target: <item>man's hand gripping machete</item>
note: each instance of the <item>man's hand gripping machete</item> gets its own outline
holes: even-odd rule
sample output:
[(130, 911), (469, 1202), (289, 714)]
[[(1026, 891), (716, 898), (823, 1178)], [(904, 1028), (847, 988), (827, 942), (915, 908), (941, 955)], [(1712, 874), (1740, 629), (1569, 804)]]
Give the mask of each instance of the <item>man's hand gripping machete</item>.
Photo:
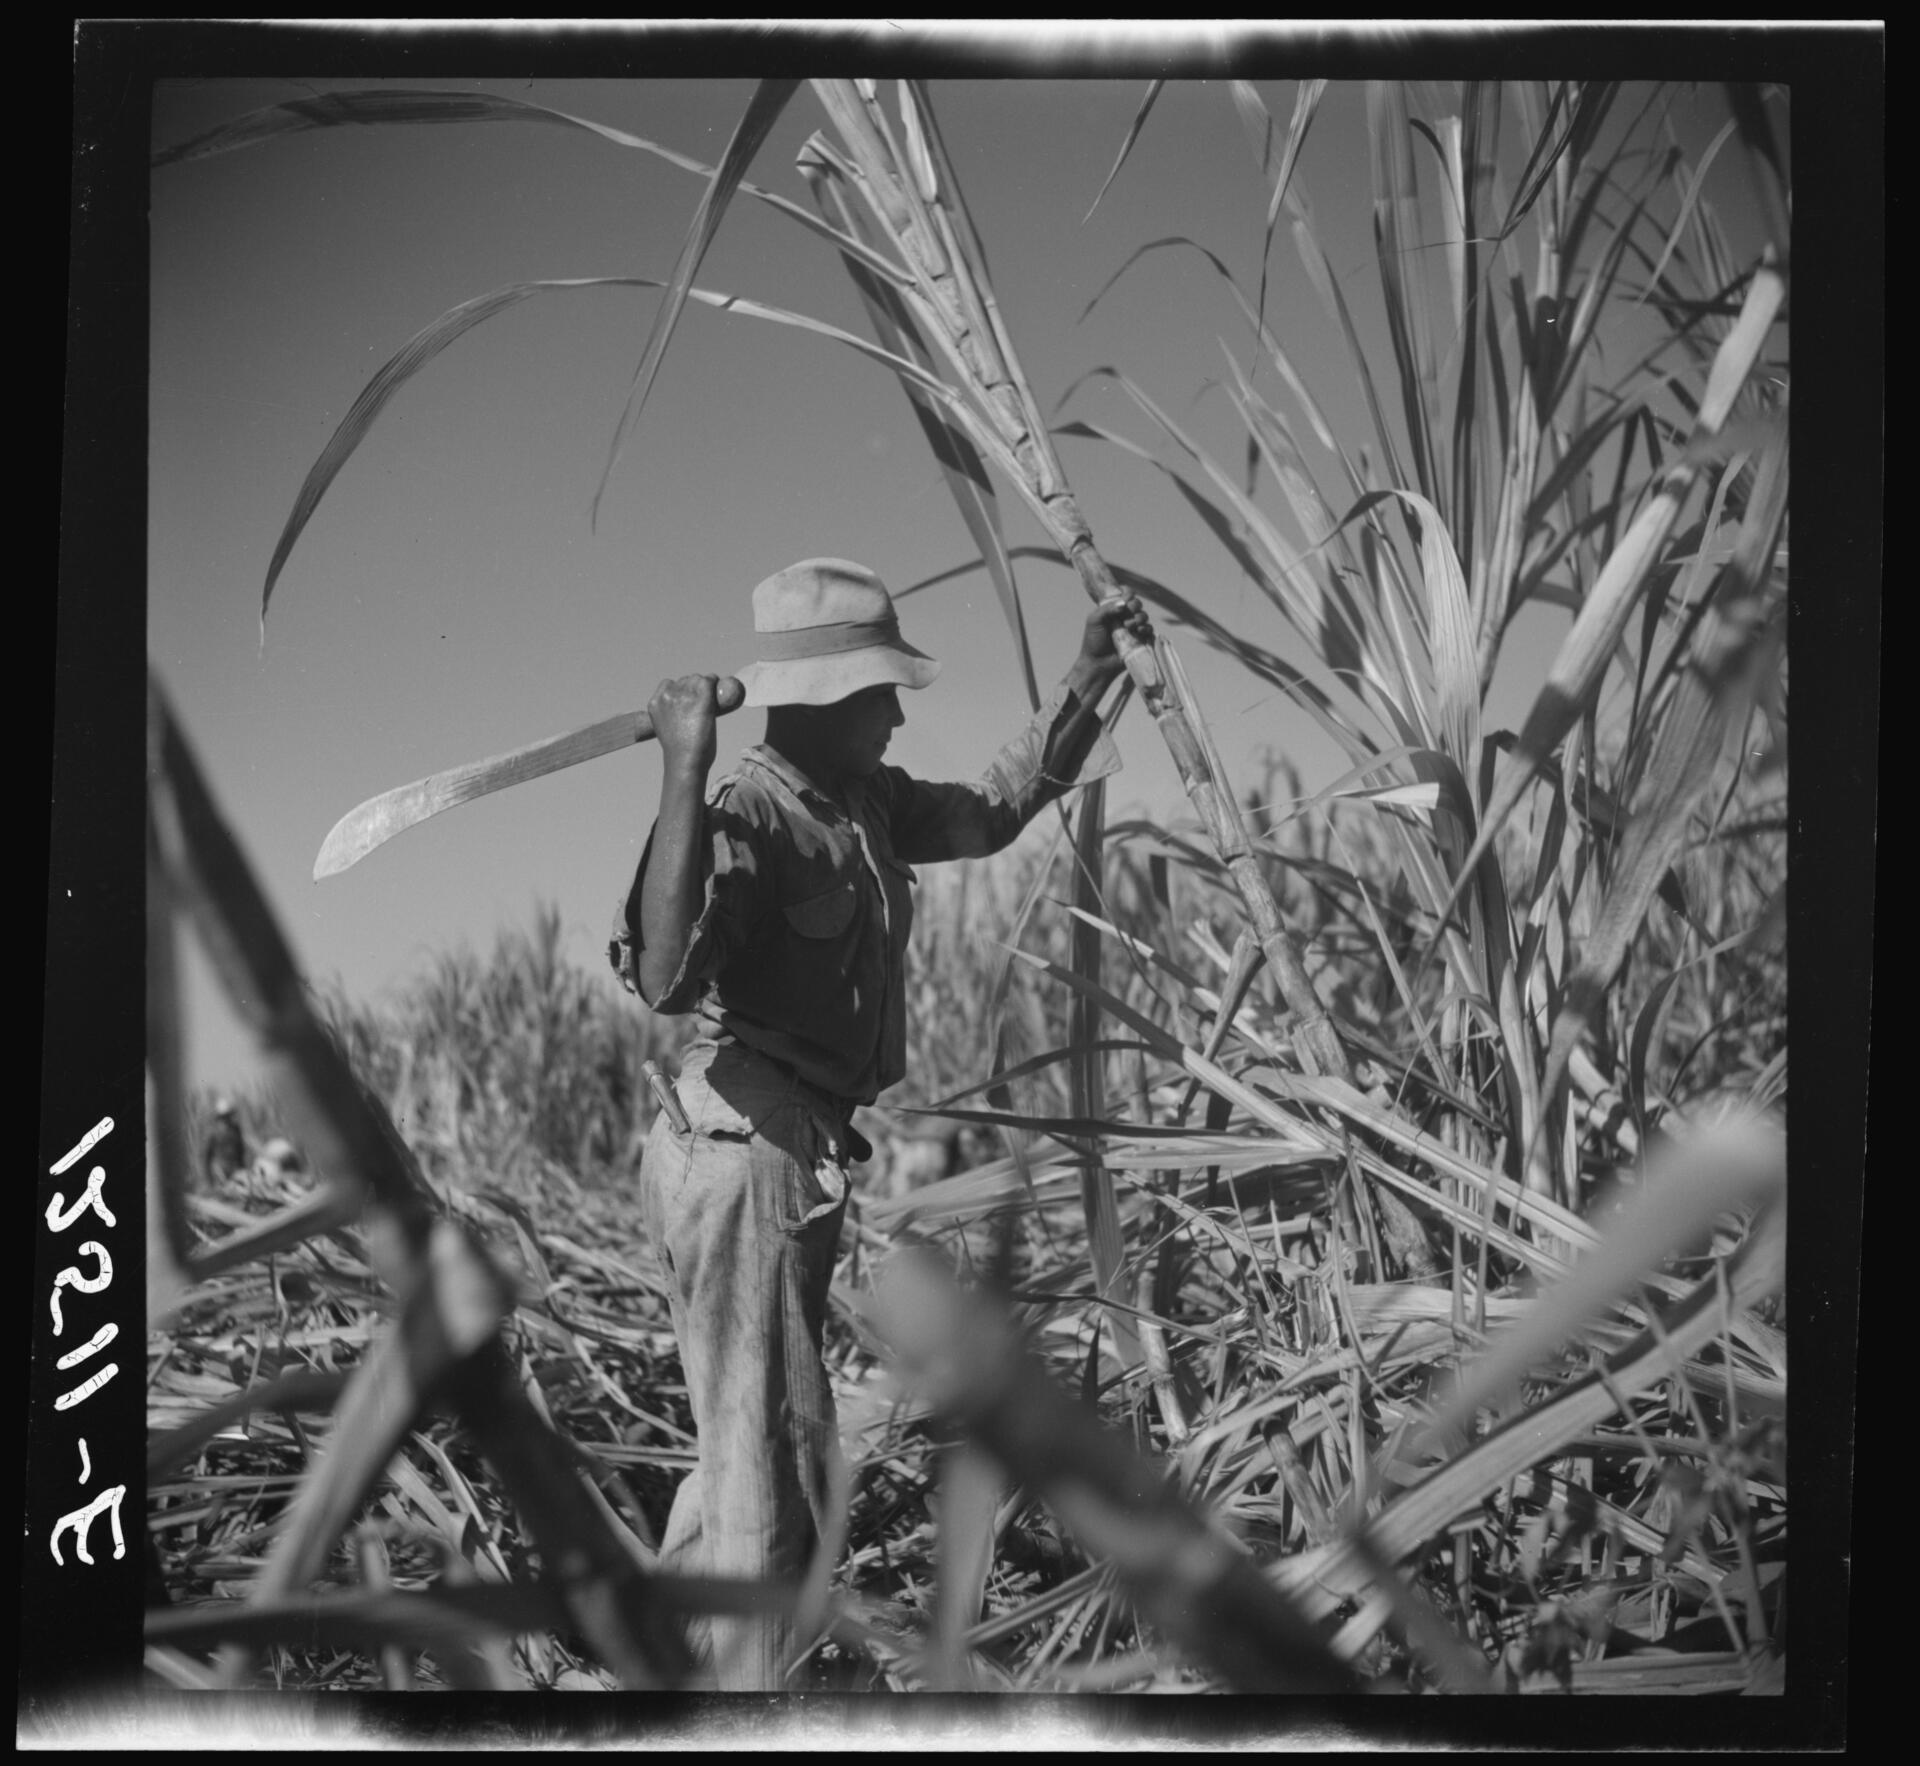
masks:
[[(327, 836), (316, 859), (313, 872), (315, 881), (345, 870), (398, 833), (442, 811), (487, 794), (584, 762), (628, 745), (652, 739), (655, 731), (645, 710), (612, 717), (569, 733), (547, 738), (502, 755), (455, 767), (373, 797), (344, 815)], [(740, 707), (746, 691), (739, 680), (727, 675), (716, 683), (716, 711), (723, 715)]]

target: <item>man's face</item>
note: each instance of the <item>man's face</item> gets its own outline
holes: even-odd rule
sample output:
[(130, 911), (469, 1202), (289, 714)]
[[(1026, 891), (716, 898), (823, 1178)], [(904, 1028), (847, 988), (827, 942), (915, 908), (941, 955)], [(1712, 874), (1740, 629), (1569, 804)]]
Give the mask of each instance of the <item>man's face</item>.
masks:
[(895, 686), (881, 685), (861, 690), (829, 706), (819, 708), (817, 726), (833, 766), (844, 776), (864, 779), (875, 773), (883, 762), (892, 731), (905, 723)]

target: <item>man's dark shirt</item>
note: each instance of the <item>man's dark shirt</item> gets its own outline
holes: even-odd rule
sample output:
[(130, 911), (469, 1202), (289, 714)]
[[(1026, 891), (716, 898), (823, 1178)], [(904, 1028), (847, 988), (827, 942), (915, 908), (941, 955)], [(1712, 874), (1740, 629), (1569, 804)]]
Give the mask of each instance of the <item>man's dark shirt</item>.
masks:
[[(663, 1013), (697, 1012), (702, 1040), (736, 1040), (775, 1060), (824, 1093), (850, 1102), (867, 1103), (905, 1074), (905, 953), (912, 917), (913, 864), (982, 856), (1004, 848), (1049, 800), (1119, 769), (1119, 756), (1103, 734), (1076, 767), (1054, 728), (1071, 708), (1065, 686), (1058, 687), (977, 783), (926, 783), (893, 766), (847, 786), (844, 804), (817, 787), (786, 759), (763, 744), (747, 750), (738, 769), (709, 788), (705, 813), (702, 905), (681, 967), (653, 1007)], [(638, 945), (621, 901), (608, 957), (627, 987), (637, 995)], [(650, 835), (640, 874), (652, 856)]]

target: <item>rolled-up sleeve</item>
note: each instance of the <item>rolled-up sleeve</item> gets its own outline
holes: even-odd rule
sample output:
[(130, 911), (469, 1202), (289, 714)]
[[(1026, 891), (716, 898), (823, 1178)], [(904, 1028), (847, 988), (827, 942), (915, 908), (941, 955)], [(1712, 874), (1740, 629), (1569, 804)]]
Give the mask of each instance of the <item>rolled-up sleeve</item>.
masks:
[[(703, 984), (718, 973), (735, 952), (750, 944), (762, 916), (769, 868), (765, 851), (765, 831), (756, 828), (748, 806), (734, 801), (729, 780), (705, 807), (702, 852), (702, 899), (682, 963), (651, 1009), (666, 1015), (681, 1014), (693, 1008)], [(625, 987), (639, 997), (638, 964), (643, 943), (628, 921), (628, 902), (637, 898), (651, 860), (653, 839), (650, 830), (634, 891), (616, 905), (613, 933), (608, 946), (608, 960)]]
[(1078, 756), (1064, 749), (1066, 727), (1074, 709), (1066, 683), (1059, 684), (1018, 734), (997, 754), (980, 781), (972, 783), (933, 783), (917, 780), (898, 768), (885, 768), (889, 823), (895, 853), (903, 862), (914, 863), (983, 856), (1004, 849), (1049, 801), (1120, 770), (1120, 756), (1104, 730)]

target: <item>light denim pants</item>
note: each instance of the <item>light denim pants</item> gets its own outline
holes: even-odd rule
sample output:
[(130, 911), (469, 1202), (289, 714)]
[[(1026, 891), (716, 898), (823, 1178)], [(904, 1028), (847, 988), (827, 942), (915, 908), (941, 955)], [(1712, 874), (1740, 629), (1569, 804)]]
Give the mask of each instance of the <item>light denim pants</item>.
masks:
[[(641, 1166), (642, 1222), (664, 1271), (698, 1439), (698, 1463), (676, 1492), (662, 1546), (660, 1568), (672, 1574), (799, 1581), (826, 1526), (827, 1471), (835, 1434), (835, 1408), (820, 1352), (828, 1294), (848, 1192), (845, 1108), (770, 1061), (739, 1045), (696, 1044), (685, 1057), (676, 1088), (692, 1132), (680, 1133), (663, 1110), (652, 1127)], [(723, 1691), (778, 1691), (798, 1640), (787, 1616), (757, 1615), (696, 1620), (689, 1627), (689, 1644)]]

